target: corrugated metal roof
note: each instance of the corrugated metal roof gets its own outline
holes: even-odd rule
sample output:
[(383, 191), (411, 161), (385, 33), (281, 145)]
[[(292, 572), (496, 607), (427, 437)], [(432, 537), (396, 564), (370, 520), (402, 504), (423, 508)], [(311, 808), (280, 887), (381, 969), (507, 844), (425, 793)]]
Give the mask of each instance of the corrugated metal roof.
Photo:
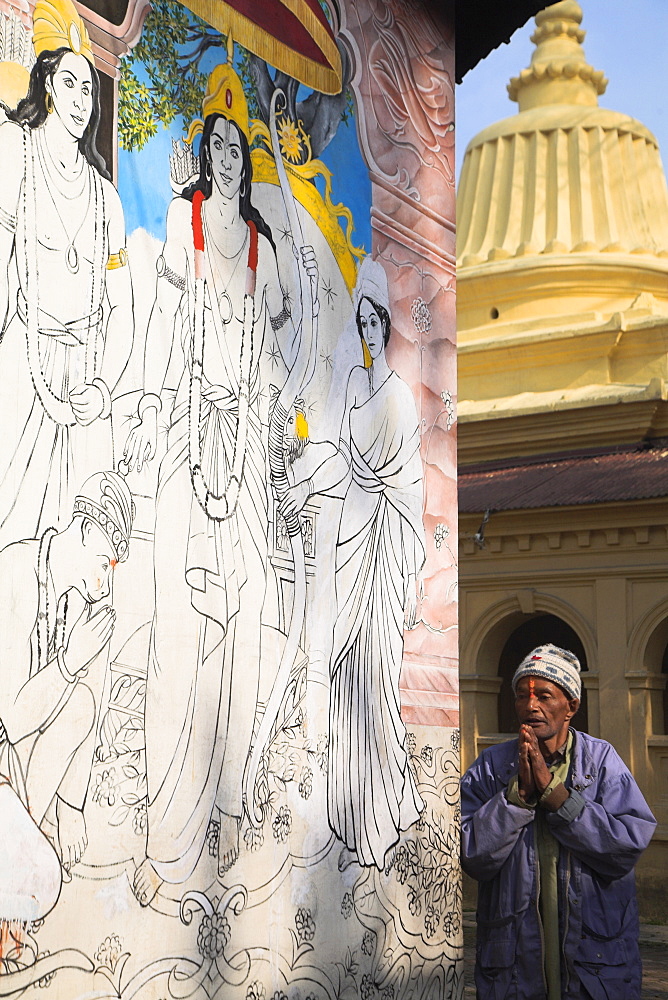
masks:
[(513, 510), (637, 500), (668, 496), (668, 440), (653, 442), (651, 447), (639, 447), (600, 454), (561, 456), (543, 456), (536, 459), (518, 460), (501, 467), (497, 464), (460, 470), (458, 482), (460, 512), (475, 513), (490, 510)]

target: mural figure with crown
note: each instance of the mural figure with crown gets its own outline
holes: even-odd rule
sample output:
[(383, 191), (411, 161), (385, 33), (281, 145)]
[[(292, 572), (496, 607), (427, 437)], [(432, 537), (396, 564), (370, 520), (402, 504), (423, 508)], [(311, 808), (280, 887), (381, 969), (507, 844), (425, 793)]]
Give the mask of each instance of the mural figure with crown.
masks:
[[(398, 5), (294, 0), (150, 0), (62, 0), (38, 0), (34, 36), (38, 56), (26, 101), (9, 101), (0, 139), (11, 155), (0, 199), (7, 312), (0, 364), (18, 364), (19, 382), (0, 390), (7, 418), (7, 524), (0, 504), (0, 592), (0, 623), (16, 604), (15, 634), (0, 639), (0, 835), (0, 921), (0, 998), (55, 983), (52, 995), (123, 1000), (339, 1000), (426, 1000), (459, 996), (456, 810), (458, 783), (455, 732), (441, 747), (399, 700), (406, 628), (430, 642), (415, 610), (425, 549), (422, 444), (428, 424), (421, 364), (427, 345), (412, 312), (440, 284), (427, 259), (379, 236), (394, 219), (371, 212), (377, 194), (364, 114), (374, 110), (358, 74), (371, 61), (344, 14), (397, 15)], [(73, 525), (62, 520), (68, 487), (90, 457), (105, 468), (113, 430), (128, 475), (98, 474), (75, 499)], [(0, 0), (0, 97), (8, 47), (3, 5), (13, 5), (18, 36), (33, 46), (24, 0)], [(94, 150), (99, 111), (101, 149), (113, 151), (115, 193)], [(1, 917), (38, 924), (4, 934)], [(22, 881), (23, 852), (39, 871)], [(111, 484), (119, 487), (113, 517), (106, 505)], [(391, 42), (403, 36), (385, 20), (381, 26)], [(111, 571), (129, 549), (129, 569)], [(120, 501), (126, 483), (137, 505)], [(100, 102), (91, 49), (101, 73)]]
[[(69, 525), (59, 532), (50, 527), (38, 538), (14, 542), (0, 552), (0, 656), (2, 664), (0, 691), (0, 958), (5, 923), (33, 921), (46, 915), (56, 903), (63, 878), (79, 863), (88, 845), (84, 809), (94, 747), (95, 729), (105, 681), (108, 645), (115, 627), (116, 613), (109, 602), (115, 565), (127, 558), (135, 506), (123, 477), (112, 471), (94, 474), (78, 490)], [(40, 828), (51, 838), (57, 855), (40, 832)]]
[[(198, 175), (168, 207), (166, 242), (157, 264), (157, 291), (146, 338), (144, 393), (125, 449), (129, 466), (139, 468), (155, 454), (160, 397), (174, 338), (182, 340), (186, 359), (170, 420), (167, 453), (159, 468), (154, 557), (156, 587), (145, 714), (148, 796), (147, 858), (135, 874), (134, 889), (141, 904), (148, 905), (162, 882), (181, 883), (188, 879), (197, 865), (214, 810), (220, 826), (218, 872), (225, 873), (237, 860), (244, 771), (255, 719), (260, 660), (261, 619), (268, 564), (268, 504), (266, 447), (260, 413), (259, 359), (267, 326), (278, 337), (286, 367), (293, 368), (300, 348), (300, 330), (295, 330), (278, 273), (273, 234), (251, 200), (250, 126), (244, 89), (231, 63), (231, 59), (212, 71), (203, 102), (203, 120), (192, 123), (190, 137), (200, 132)], [(301, 257), (311, 283), (312, 299), (305, 307), (317, 315), (317, 266), (312, 248), (301, 247)]]
[[(31, 71), (28, 92), (0, 127), (0, 142), (3, 152), (3, 183), (0, 192), (0, 365), (13, 376), (0, 387), (0, 420), (4, 439), (0, 468), (0, 545), (67, 523), (75, 488), (93, 471), (112, 464), (111, 395), (127, 362), (133, 337), (133, 304), (122, 205), (95, 144), (100, 117), (99, 81), (86, 28), (71, 0), (38, 0), (33, 16), (33, 43), (36, 59)], [(15, 268), (19, 282), (11, 281)]]

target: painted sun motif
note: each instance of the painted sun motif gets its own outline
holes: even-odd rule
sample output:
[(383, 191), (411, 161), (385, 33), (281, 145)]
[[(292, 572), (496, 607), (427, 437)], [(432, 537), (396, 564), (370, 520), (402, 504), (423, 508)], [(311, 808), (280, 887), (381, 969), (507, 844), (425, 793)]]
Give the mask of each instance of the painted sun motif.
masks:
[(300, 131), (293, 121), (288, 118), (283, 118), (277, 123), (278, 129), (278, 134), (283, 157), (293, 163), (297, 163), (302, 158), (302, 141), (300, 135)]

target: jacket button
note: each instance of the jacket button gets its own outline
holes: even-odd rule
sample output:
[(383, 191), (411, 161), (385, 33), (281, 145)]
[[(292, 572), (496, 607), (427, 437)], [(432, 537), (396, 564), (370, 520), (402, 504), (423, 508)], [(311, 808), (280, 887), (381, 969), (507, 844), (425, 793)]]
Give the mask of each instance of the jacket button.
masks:
[(599, 960), (602, 956), (601, 953), (597, 953), (596, 956)]
[(585, 777), (585, 779), (590, 780), (592, 776), (590, 774), (586, 774)]

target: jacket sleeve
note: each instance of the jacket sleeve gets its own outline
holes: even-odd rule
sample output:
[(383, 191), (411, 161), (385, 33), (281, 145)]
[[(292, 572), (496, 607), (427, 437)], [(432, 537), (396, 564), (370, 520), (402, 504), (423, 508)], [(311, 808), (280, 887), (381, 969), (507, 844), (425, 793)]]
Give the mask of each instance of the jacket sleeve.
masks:
[[(604, 877), (611, 879), (622, 877), (632, 869), (649, 843), (656, 826), (656, 822), (633, 777), (616, 753), (612, 751), (615, 773), (605, 773), (592, 798), (574, 793), (584, 804), (572, 819), (564, 808), (547, 816), (548, 826), (556, 839), (592, 869)], [(613, 768), (606, 767), (604, 772), (612, 772)]]
[(467, 874), (480, 881), (488, 881), (495, 877), (511, 853), (527, 825), (535, 820), (535, 810), (516, 805), (508, 801), (505, 788), (497, 790), (495, 777), (482, 754), (464, 776), (461, 783), (462, 834), (462, 867)]

